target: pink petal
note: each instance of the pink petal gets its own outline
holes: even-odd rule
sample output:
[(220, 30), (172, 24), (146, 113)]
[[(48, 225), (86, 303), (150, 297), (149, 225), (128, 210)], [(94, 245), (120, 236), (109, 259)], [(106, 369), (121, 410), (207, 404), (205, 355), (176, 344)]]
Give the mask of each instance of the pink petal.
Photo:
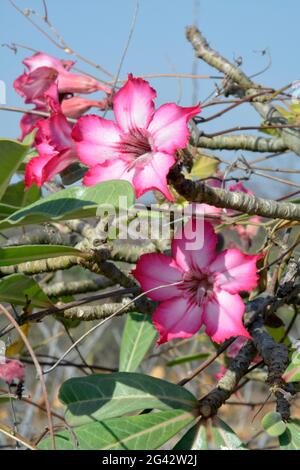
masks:
[[(169, 200), (173, 200), (173, 197), (169, 191), (167, 184), (167, 176), (170, 169), (175, 163), (174, 157), (165, 153), (155, 152), (157, 153), (149, 154), (149, 161), (140, 167), (136, 163), (136, 173), (133, 180), (133, 183), (135, 187), (137, 197), (139, 197), (147, 191), (156, 189), (162, 193)], [(147, 153), (142, 157), (147, 159)]]
[(37, 69), (28, 74), (26, 72), (15, 80), (13, 85), (16, 92), (24, 98), (26, 104), (33, 103), (39, 106), (45, 105), (45, 98), (44, 94), (49, 88), (57, 79), (57, 72), (51, 68), (44, 67)]
[(155, 89), (151, 88), (148, 82), (140, 78), (134, 78), (129, 74), (128, 80), (124, 86), (116, 93), (113, 99), (113, 107), (116, 120), (118, 124), (124, 132), (129, 132), (131, 129), (140, 128), (146, 129), (154, 112), (154, 105), (153, 100), (156, 96)]
[[(156, 287), (181, 281), (182, 277), (182, 271), (173, 259), (163, 254), (150, 253), (142, 255), (137, 264), (135, 269), (132, 273), (139, 282), (144, 292)], [(167, 300), (173, 297), (177, 297), (182, 295), (182, 291), (176, 286), (169, 287), (160, 289), (147, 294), (148, 298), (158, 301), (162, 301)]]
[(176, 232), (172, 242), (172, 256), (181, 268), (186, 271), (193, 270), (197, 270), (209, 267), (210, 263), (214, 260), (216, 254), (215, 250), (217, 242), (217, 237), (211, 224), (201, 219), (192, 218), (184, 225), (183, 229)]
[(71, 130), (72, 130), (70, 125), (62, 113), (57, 113), (46, 119), (40, 120), (38, 124), (38, 131), (35, 138), (35, 143), (40, 154), (39, 146), (46, 142), (54, 147), (56, 151), (61, 151), (72, 147)]
[(24, 178), (26, 190), (34, 183), (41, 187), (45, 181), (43, 173), (44, 168), (49, 161), (57, 155), (57, 152), (53, 151), (53, 147), (45, 145), (43, 149), (43, 156), (33, 157), (27, 164), (25, 170), (25, 174)]
[(250, 291), (256, 287), (258, 282), (257, 268), (256, 263), (260, 256), (261, 255), (247, 255), (237, 249), (229, 249), (220, 253), (212, 263), (209, 268), (210, 272), (215, 272), (215, 285), (220, 288), (225, 290), (231, 294), (235, 294), (241, 291)]
[(178, 297), (162, 302), (155, 311), (152, 318), (153, 323), (160, 335), (158, 345), (176, 338), (187, 338), (193, 336), (200, 328), (202, 324), (202, 308), (195, 304), (190, 303), (188, 299), (183, 297), (181, 298)]
[(178, 148), (183, 148), (187, 145), (189, 136), (189, 130), (187, 124), (189, 120), (200, 112), (200, 105), (184, 108), (172, 103), (173, 104), (164, 104), (156, 111), (148, 128), (154, 142), (154, 144), (157, 150), (173, 154)]
[(23, 115), (20, 121), (20, 126), (22, 133), (20, 138), (21, 142), (26, 136), (32, 132), (35, 127), (36, 129), (37, 124), (41, 119), (41, 117), (36, 115), (30, 114), (29, 113)]
[(121, 159), (117, 159), (113, 160), (107, 160), (105, 163), (97, 165), (89, 169), (85, 175), (83, 180), (83, 184), (88, 186), (92, 186), (97, 183), (114, 179), (121, 179), (126, 180), (132, 183), (134, 175), (135, 170), (129, 167), (127, 162)]
[(23, 364), (17, 360), (6, 360), (6, 362), (2, 364), (0, 364), (0, 378), (10, 385), (11, 384), (16, 380), (19, 381), (23, 381), (24, 379), (24, 375), (25, 373)]
[(77, 119), (82, 116), (82, 115), (93, 107), (96, 107), (103, 110), (106, 102), (86, 99), (79, 96), (75, 96), (68, 99), (64, 99), (61, 103), (61, 108), (63, 113), (68, 117)]
[(254, 195), (254, 193), (250, 190), (246, 188), (243, 184), (244, 183), (239, 182), (234, 185), (229, 186), (229, 191), (234, 192), (242, 192), (250, 195)]
[(46, 182), (51, 180), (58, 174), (66, 168), (72, 163), (76, 161), (76, 158), (70, 149), (65, 150), (59, 153), (50, 146), (46, 144), (41, 144), (39, 156), (33, 158), (27, 163), (25, 171), (25, 187), (28, 189), (34, 182), (40, 187)]
[(221, 291), (215, 291), (213, 296), (204, 307), (203, 322), (206, 327), (205, 331), (216, 343), (220, 343), (231, 337), (238, 336), (243, 336), (247, 338), (251, 338), (244, 326), (242, 320), (245, 308), (245, 306), (240, 296), (236, 294), (233, 295), (223, 290)]
[(60, 93), (93, 93), (100, 90), (111, 94), (111, 89), (93, 78), (89, 76), (71, 73), (71, 72), (64, 71), (59, 73), (58, 78), (58, 88)]
[(23, 63), (29, 70), (31, 72), (41, 67), (47, 67), (52, 68), (58, 71), (62, 71), (69, 70), (74, 64), (74, 62), (70, 61), (61, 60), (49, 55), (42, 53), (37, 53), (32, 56), (24, 60)]
[(83, 163), (89, 166), (93, 166), (103, 162), (106, 160), (117, 157), (119, 155), (117, 145), (121, 139), (119, 129), (113, 121), (107, 120), (95, 115), (89, 115), (79, 119), (72, 132), (72, 136), (75, 141), (79, 158)]

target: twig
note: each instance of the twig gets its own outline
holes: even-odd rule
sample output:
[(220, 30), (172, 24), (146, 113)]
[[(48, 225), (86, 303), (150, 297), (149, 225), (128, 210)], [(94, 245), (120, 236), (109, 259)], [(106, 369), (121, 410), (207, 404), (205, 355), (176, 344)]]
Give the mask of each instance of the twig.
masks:
[(47, 411), (48, 424), (50, 436), (51, 445), (52, 449), (55, 449), (55, 443), (53, 427), (52, 417), (50, 405), (47, 390), (43, 376), (42, 370), (34, 352), (26, 336), (16, 321), (13, 317), (8, 311), (7, 309), (0, 304), (0, 309), (5, 316), (18, 332), (29, 352), (35, 365), (38, 377), (40, 381), (43, 392), (45, 404)]

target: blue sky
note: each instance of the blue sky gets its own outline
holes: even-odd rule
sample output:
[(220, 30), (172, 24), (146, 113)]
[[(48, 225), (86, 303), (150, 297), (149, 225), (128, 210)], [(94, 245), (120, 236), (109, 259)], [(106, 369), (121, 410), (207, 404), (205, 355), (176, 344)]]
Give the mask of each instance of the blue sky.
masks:
[[(249, 74), (256, 73), (266, 65), (268, 59), (257, 52), (269, 47), (272, 58), (272, 67), (256, 80), (269, 86), (280, 87), (294, 80), (300, 79), (299, 43), (298, 36), (300, 12), (300, 3), (293, 0), (253, 0), (249, 2), (238, 0), (140, 0), (137, 22), (121, 74), (124, 79), (129, 71), (136, 75), (151, 73), (170, 73), (174, 72), (191, 73), (194, 60), (193, 48), (185, 39), (185, 26), (193, 23), (197, 9), (197, 23), (212, 46), (217, 48), (222, 54), (230, 59), (240, 56), (243, 58), (243, 69)], [(49, 17), (70, 46), (85, 56), (97, 61), (112, 73), (116, 72), (128, 34), (135, 5), (133, 0), (48, 0)], [(10, 5), (8, 0), (0, 0), (0, 44), (15, 42), (61, 57), (65, 56), (37, 31)], [(22, 60), (31, 53), (21, 49), (16, 55), (3, 46), (0, 50), (0, 79), (5, 81), (7, 88), (7, 104), (22, 106), (22, 100), (17, 96), (12, 88), (13, 79), (23, 72)], [(179, 81), (173, 78), (150, 79), (158, 94), (158, 104), (168, 101), (176, 101), (179, 97), (181, 88), (181, 105), (191, 105), (193, 89), (192, 80), (186, 79)], [(205, 131), (219, 130), (238, 125), (256, 124), (260, 122), (258, 116), (247, 105), (205, 126)], [(18, 125), (19, 115), (0, 110), (1, 128), (1, 136), (10, 137), (17, 137), (19, 133)], [(198, 100), (202, 101), (213, 88), (213, 80), (197, 80)], [(42, 13), (41, 0), (15, 0), (22, 9), (31, 8)], [(197, 74), (217, 73), (198, 60)], [(88, 71), (93, 71), (83, 64), (77, 64)], [(208, 109), (202, 116), (207, 116), (212, 112)]]

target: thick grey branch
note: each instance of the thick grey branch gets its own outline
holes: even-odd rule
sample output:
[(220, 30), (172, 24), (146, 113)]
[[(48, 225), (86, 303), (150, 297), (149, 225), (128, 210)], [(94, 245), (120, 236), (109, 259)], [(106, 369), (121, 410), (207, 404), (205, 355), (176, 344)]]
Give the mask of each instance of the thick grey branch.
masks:
[(170, 172), (168, 176), (169, 181), (180, 195), (192, 202), (205, 203), (218, 207), (232, 209), (251, 215), (259, 215), (267, 218), (300, 221), (300, 206), (296, 204), (285, 202), (279, 202), (261, 198), (240, 192), (231, 192), (227, 190), (212, 187), (200, 181), (196, 181), (186, 180), (180, 170), (180, 166), (176, 165)]
[(191, 144), (195, 146), (213, 150), (242, 150), (256, 152), (267, 152), (274, 153), (286, 151), (288, 148), (281, 138), (265, 138), (252, 135), (245, 135), (241, 134), (233, 136), (229, 135), (218, 136), (211, 138), (203, 136), (200, 136), (196, 142), (191, 141)]

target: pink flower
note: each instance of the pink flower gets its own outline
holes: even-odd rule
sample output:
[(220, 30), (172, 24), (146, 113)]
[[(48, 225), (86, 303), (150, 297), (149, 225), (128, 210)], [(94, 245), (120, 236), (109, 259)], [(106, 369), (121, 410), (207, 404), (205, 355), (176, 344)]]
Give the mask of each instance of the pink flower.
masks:
[(6, 359), (5, 363), (0, 363), (0, 378), (8, 384), (10, 385), (15, 381), (23, 381), (25, 372), (24, 369), (24, 365), (20, 362), (17, 360), (12, 360)]
[(32, 158), (26, 166), (25, 173), (25, 187), (28, 188), (34, 183), (41, 187), (44, 182), (51, 180), (55, 175), (59, 173), (77, 160), (76, 150), (71, 139), (71, 133), (72, 129), (65, 117), (61, 112), (55, 112), (52, 116), (47, 119), (39, 120), (37, 124), (38, 131), (35, 137), (35, 143), (39, 156)]
[(92, 93), (100, 90), (111, 94), (111, 89), (105, 85), (99, 82), (95, 79), (89, 76), (81, 74), (75, 74), (69, 71), (74, 64), (74, 62), (61, 60), (42, 53), (37, 53), (23, 61), (24, 65), (28, 68), (28, 72), (26, 72), (15, 80), (14, 85), (16, 91), (24, 97), (26, 103), (32, 102), (34, 101), (30, 101), (32, 96), (37, 93), (36, 88), (45, 87), (53, 74), (56, 74), (57, 78), (59, 93)]
[(175, 338), (184, 337), (190, 337), (196, 333), (203, 324), (206, 328), (206, 332), (215, 342), (219, 343), (233, 336), (239, 336), (250, 337), (242, 322), (245, 305), (238, 293), (242, 291), (250, 291), (256, 287), (258, 280), (256, 262), (260, 257), (259, 255), (248, 255), (235, 248), (216, 253), (217, 237), (211, 224), (203, 221), (203, 240), (202, 247), (196, 250), (189, 249), (189, 245), (196, 237), (197, 222), (194, 217), (185, 225), (183, 234), (180, 239), (177, 235), (172, 242), (172, 258), (162, 254), (148, 254), (142, 255), (133, 273), (144, 291), (163, 285), (179, 283), (175, 285), (147, 293), (148, 297), (156, 301), (162, 302), (157, 308), (153, 315), (153, 322), (160, 334), (159, 344)]
[[(38, 53), (22, 61), (28, 70), (15, 80), (14, 85), (16, 92), (24, 98), (26, 104), (34, 104), (37, 111), (50, 112), (51, 106), (49, 109), (48, 97), (50, 90), (56, 87), (56, 98), (57, 104), (61, 101), (61, 111), (68, 117), (77, 118), (93, 107), (103, 109), (107, 108), (109, 100), (107, 97), (104, 101), (90, 100), (77, 96), (72, 96), (69, 100), (65, 99), (67, 95), (75, 93), (90, 93), (100, 90), (104, 91), (108, 94), (112, 93), (110, 89), (89, 76), (74, 74), (69, 71), (75, 62), (70, 61), (60, 60), (42, 53)], [(25, 114), (21, 120), (20, 125), (22, 132), (21, 140), (35, 128), (38, 121), (43, 118), (30, 114)]]
[(113, 106), (116, 122), (92, 115), (81, 118), (74, 127), (72, 135), (77, 144), (77, 151), (80, 160), (90, 168), (86, 174), (83, 181), (85, 185), (93, 185), (100, 182), (112, 179), (124, 179), (129, 181), (135, 186), (137, 197), (149, 190), (156, 189), (162, 192), (168, 199), (173, 200), (167, 186), (167, 174), (175, 162), (175, 151), (186, 146), (189, 135), (187, 124), (190, 119), (201, 111), (199, 105), (188, 108), (179, 107), (175, 104), (167, 104), (163, 105), (155, 111), (153, 100), (156, 96), (156, 92), (145, 80), (129, 75), (128, 82), (113, 96)]

